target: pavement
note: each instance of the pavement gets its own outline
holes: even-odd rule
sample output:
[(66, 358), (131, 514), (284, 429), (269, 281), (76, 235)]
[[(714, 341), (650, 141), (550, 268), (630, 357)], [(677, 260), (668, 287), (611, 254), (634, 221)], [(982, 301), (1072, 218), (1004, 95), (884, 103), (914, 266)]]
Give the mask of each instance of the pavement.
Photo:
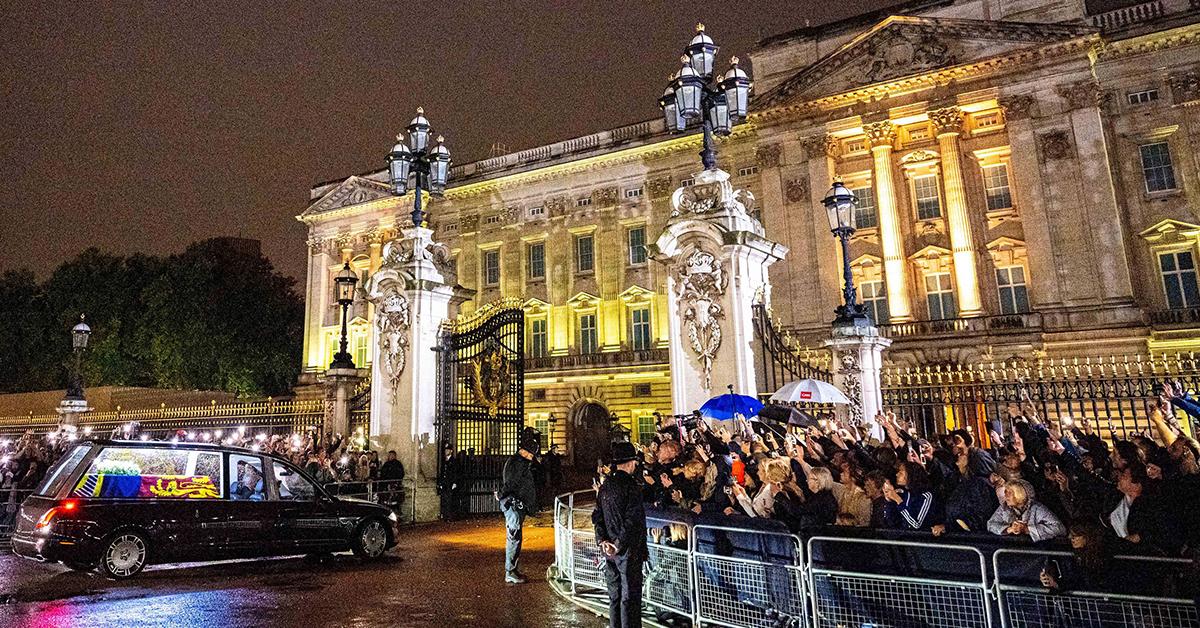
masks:
[(129, 581), (114, 582), (93, 573), (75, 573), (61, 566), (41, 564), (8, 554), (0, 554), (0, 626), (24, 627), (261, 626), (299, 626), (305, 628), (329, 626), (453, 626), (602, 627), (607, 622), (555, 595), (545, 580), (546, 569), (553, 560), (553, 528), (526, 525), (522, 569), (531, 579), (524, 586), (503, 583), (503, 521), (491, 519), (413, 526), (402, 530), (398, 546), (378, 562), (363, 562), (349, 554), (339, 554), (327, 563), (312, 565), (300, 557), (153, 566)]

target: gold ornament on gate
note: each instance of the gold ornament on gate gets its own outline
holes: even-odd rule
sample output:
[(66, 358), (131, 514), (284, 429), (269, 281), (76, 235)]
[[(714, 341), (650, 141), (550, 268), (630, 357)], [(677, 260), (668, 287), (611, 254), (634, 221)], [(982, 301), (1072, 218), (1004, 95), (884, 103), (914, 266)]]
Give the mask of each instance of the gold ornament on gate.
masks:
[(472, 391), (477, 404), (486, 408), (489, 416), (494, 417), (507, 398), (511, 377), (511, 369), (510, 364), (503, 354), (500, 345), (491, 342), (488, 347), (473, 358), (471, 362), (472, 374)]

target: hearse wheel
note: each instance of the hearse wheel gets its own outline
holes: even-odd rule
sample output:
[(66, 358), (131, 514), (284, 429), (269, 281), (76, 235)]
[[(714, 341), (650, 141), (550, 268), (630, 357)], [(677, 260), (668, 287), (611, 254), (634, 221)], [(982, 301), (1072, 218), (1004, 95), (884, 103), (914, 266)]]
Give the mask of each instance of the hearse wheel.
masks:
[(387, 550), (388, 534), (386, 526), (379, 519), (369, 519), (360, 525), (353, 540), (352, 547), (354, 554), (362, 558), (373, 559), (379, 558)]
[(135, 531), (125, 530), (114, 534), (107, 539), (100, 556), (99, 567), (100, 572), (105, 576), (112, 579), (123, 579), (132, 577), (141, 571), (146, 564), (148, 556), (148, 544), (143, 534)]

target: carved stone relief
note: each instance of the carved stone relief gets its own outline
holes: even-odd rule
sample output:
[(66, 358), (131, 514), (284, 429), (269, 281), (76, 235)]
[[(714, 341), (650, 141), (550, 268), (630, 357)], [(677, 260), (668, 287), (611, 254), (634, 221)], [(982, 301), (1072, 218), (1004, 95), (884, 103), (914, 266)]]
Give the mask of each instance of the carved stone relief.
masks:
[(961, 110), (956, 107), (948, 107), (946, 108), (932, 110), (928, 112), (929, 118), (933, 124), (935, 135), (941, 135), (951, 133), (961, 133), (963, 126), (963, 115)]
[(800, 140), (808, 159), (815, 159), (823, 156), (827, 156), (833, 158), (837, 158), (840, 153), (840, 143), (833, 136), (827, 135), (817, 135), (806, 137)]
[(311, 255), (323, 254), (328, 252), (329, 244), (329, 240), (325, 238), (310, 236), (307, 243)]
[(774, 168), (779, 166), (781, 161), (781, 147), (777, 144), (771, 144), (769, 145), (761, 146), (756, 149), (755, 156), (755, 162), (761, 168)]
[(927, 70), (957, 63), (957, 56), (946, 44), (944, 39), (927, 32), (916, 32), (897, 29), (868, 40), (865, 47), (865, 59), (858, 65), (860, 72), (857, 78), (850, 81), (853, 86), (860, 86), (917, 73)]
[(851, 351), (845, 351), (839, 356), (840, 368), (840, 373), (843, 377), (843, 391), (850, 402), (848, 407), (849, 421), (850, 425), (856, 426), (862, 423), (862, 398), (861, 369), (857, 355)]
[(1169, 76), (1169, 82), (1171, 89), (1174, 104), (1180, 105), (1200, 101), (1200, 70), (1193, 70), (1186, 72)]
[(1039, 143), (1043, 155), (1046, 160), (1057, 160), (1070, 158), (1073, 153), (1073, 147), (1071, 139), (1066, 131), (1052, 131), (1039, 136)]
[(895, 129), (890, 122), (886, 121), (864, 124), (864, 132), (869, 143), (872, 147), (879, 146), (893, 146), (897, 138), (897, 134)]
[(1035, 99), (1031, 96), (1027, 95), (1015, 95), (1004, 97), (999, 100), (1005, 119), (1011, 121), (1027, 119), (1031, 116), (1032, 107), (1035, 103)]
[(807, 178), (799, 177), (787, 181), (785, 188), (785, 196), (788, 202), (794, 203), (811, 202), (809, 187)]
[(592, 194), (593, 204), (600, 207), (606, 207), (616, 205), (618, 201), (618, 188), (614, 186), (593, 190)]
[(720, 260), (714, 255), (702, 250), (696, 250), (684, 258), (671, 269), (674, 274), (678, 309), (686, 332), (689, 346), (700, 361), (704, 375), (703, 388), (710, 391), (712, 366), (722, 342), (721, 320), (726, 316), (719, 301), (725, 291), (727, 280)]
[(1066, 102), (1070, 109), (1075, 109), (1095, 107), (1103, 104), (1103, 93), (1095, 81), (1081, 81), (1073, 84), (1059, 86), (1056, 91)]
[(551, 217), (555, 217), (565, 215), (567, 208), (567, 198), (560, 196), (559, 196), (546, 199), (544, 205), (548, 213)]
[(460, 221), (460, 231), (466, 233), (474, 232), (478, 230), (479, 216), (477, 215), (467, 215), (462, 217)]
[(659, 198), (670, 195), (673, 190), (672, 182), (670, 177), (658, 177), (647, 180), (647, 190), (651, 198)]
[(394, 390), (405, 368), (407, 355), (408, 335), (410, 324), (409, 304), (404, 295), (394, 288), (389, 288), (378, 302), (376, 315), (377, 319), (379, 343), (379, 354), (384, 363), (384, 369)]

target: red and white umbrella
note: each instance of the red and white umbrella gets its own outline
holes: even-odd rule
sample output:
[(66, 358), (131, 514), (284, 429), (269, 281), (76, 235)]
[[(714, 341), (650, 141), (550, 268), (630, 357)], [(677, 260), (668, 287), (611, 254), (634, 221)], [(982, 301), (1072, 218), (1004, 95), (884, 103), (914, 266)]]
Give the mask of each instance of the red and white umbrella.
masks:
[(788, 383), (771, 395), (770, 400), (776, 402), (826, 403), (841, 404), (850, 404), (850, 400), (838, 389), (829, 383), (812, 379), (805, 379)]

